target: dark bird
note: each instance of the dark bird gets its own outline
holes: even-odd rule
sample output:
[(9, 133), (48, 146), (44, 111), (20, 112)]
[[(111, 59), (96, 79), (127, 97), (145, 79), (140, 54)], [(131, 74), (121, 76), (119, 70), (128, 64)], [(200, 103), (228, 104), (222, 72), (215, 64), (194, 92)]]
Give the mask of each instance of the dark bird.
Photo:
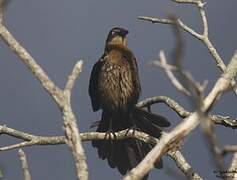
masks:
[[(141, 93), (141, 88), (139, 80), (137, 63), (135, 57), (132, 52), (127, 46), (127, 41), (126, 36), (129, 31), (123, 28), (115, 27), (109, 33), (106, 41), (104, 53), (100, 59), (94, 64), (93, 69), (90, 76), (89, 93), (91, 100), (93, 110), (97, 111), (102, 108), (102, 118), (98, 125), (97, 132), (104, 132), (111, 133), (126, 129), (134, 129), (142, 131), (154, 137), (159, 138), (161, 134), (162, 129), (171, 125), (166, 118), (161, 116), (150, 113), (142, 109), (135, 107)], [(128, 139), (124, 140), (110, 141), (96, 140), (92, 141), (92, 145), (97, 148), (99, 157), (102, 159), (107, 159), (110, 167), (114, 168), (117, 167), (120, 173), (124, 175), (129, 170), (130, 170), (138, 164), (152, 148), (153, 146), (134, 139)], [(157, 168), (162, 168), (162, 159), (156, 165)]]

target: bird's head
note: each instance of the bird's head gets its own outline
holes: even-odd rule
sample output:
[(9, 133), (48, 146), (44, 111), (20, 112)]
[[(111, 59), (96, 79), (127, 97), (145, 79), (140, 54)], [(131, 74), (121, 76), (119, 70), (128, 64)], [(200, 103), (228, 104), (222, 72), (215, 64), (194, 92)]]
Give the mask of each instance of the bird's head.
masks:
[(114, 27), (116, 28), (111, 29), (109, 33), (106, 41), (106, 45), (111, 44), (118, 44), (122, 45), (127, 46), (127, 41), (126, 36), (129, 32), (129, 31), (123, 28), (119, 27)]

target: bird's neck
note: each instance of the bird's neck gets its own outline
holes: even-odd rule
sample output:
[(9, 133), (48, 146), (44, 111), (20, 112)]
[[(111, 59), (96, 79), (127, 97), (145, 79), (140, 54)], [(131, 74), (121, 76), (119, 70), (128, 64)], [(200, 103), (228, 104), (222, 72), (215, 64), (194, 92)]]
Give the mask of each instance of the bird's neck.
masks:
[(108, 42), (107, 43), (106, 45), (110, 44), (119, 45), (127, 46), (127, 39), (125, 37), (117, 36), (113, 38)]

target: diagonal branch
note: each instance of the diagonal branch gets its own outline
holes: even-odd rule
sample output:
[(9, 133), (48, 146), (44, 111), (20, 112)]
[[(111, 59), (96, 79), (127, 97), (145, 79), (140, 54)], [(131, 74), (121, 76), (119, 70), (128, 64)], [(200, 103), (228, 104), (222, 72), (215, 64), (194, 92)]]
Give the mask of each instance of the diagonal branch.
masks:
[[(162, 135), (159, 141), (155, 147), (149, 152), (143, 160), (124, 177), (124, 180), (133, 180), (140, 179), (150, 171), (154, 166), (155, 162), (159, 160), (163, 154), (170, 150), (170, 147), (180, 141), (199, 125), (201, 116), (198, 111), (196, 111), (186, 118), (171, 131), (169, 133)], [(219, 78), (211, 91), (205, 99), (201, 108), (202, 112), (207, 113), (212, 107), (217, 100), (223, 93), (225, 91), (229, 88), (231, 80), (234, 78), (237, 72), (237, 51), (236, 51), (230, 62), (225, 73)]]
[(80, 72), (81, 67), (82, 63), (81, 62), (77, 63), (76, 67), (75, 67), (73, 72), (69, 78), (69, 82), (67, 84), (65, 92), (58, 87), (54, 83), (48, 76), (44, 70), (38, 65), (36, 61), (27, 51), (24, 47), (20, 45), (17, 41), (3, 24), (0, 24), (0, 36), (12, 50), (24, 63), (30, 70), (34, 75), (40, 82), (44, 88), (51, 96), (58, 106), (62, 112), (64, 123), (64, 127), (65, 134), (67, 139), (66, 140), (67, 144), (72, 152), (75, 162), (77, 173), (77, 179), (84, 180), (88, 180), (88, 174), (85, 154), (82, 146), (76, 119), (71, 107), (70, 98), (71, 91), (74, 84)]
[[(185, 24), (179, 19), (176, 21), (169, 19), (162, 18), (158, 18), (143, 16), (139, 16), (138, 19), (140, 20), (149, 21), (153, 23), (157, 23), (166, 24), (176, 25), (193, 36), (194, 37), (201, 41), (205, 45), (216, 62), (217, 67), (223, 72), (227, 71), (226, 70), (226, 66), (224, 63), (224, 62), (220, 56), (212, 43), (209, 38), (208, 33), (208, 23), (206, 13), (204, 7), (204, 6), (206, 3), (201, 0), (171, 0), (177, 3), (187, 3), (196, 5), (199, 10), (200, 15), (202, 20), (203, 28), (203, 33), (201, 34), (197, 33), (196, 31), (189, 27)], [(231, 85), (235, 94), (237, 95), (237, 89), (235, 80), (234, 79), (231, 81)]]
[(173, 73), (172, 70), (169, 69), (169, 64), (167, 64), (166, 58), (164, 52), (165, 51), (160, 51), (159, 58), (161, 64), (164, 69), (164, 70), (166, 74), (170, 80), (174, 87), (176, 87), (176, 89), (182, 93), (187, 96), (190, 96), (191, 94), (176, 78)]
[(69, 75), (67, 83), (65, 87), (65, 90), (63, 91), (67, 92), (71, 93), (71, 92), (76, 80), (80, 73), (82, 69), (82, 67), (83, 61), (81, 60), (77, 62), (73, 69), (72, 73)]
[(231, 176), (227, 179), (229, 180), (236, 180), (237, 178), (237, 152), (235, 153), (234, 154), (232, 160), (232, 161), (228, 170), (228, 174), (226, 175)]
[(24, 176), (24, 180), (31, 180), (31, 176), (29, 170), (28, 164), (25, 153), (24, 152), (21, 148), (20, 150), (19, 148), (18, 155), (21, 161), (23, 174)]
[(180, 151), (174, 150), (176, 151), (169, 151), (167, 154), (170, 158), (174, 160), (178, 168), (184, 173), (187, 178), (187, 179), (191, 179), (200, 180), (202, 179), (192, 168), (187, 162), (183, 156)]
[(62, 92), (53, 82), (44, 71), (36, 62), (32, 56), (27, 52), (25, 48), (20, 45), (17, 41), (7, 29), (5, 26), (1, 25), (0, 28), (0, 35), (1, 37), (12, 50), (25, 64), (32, 72), (36, 78), (40, 81), (42, 85), (46, 90), (53, 98), (56, 102), (58, 104), (59, 104), (61, 108), (63, 106), (62, 101)]

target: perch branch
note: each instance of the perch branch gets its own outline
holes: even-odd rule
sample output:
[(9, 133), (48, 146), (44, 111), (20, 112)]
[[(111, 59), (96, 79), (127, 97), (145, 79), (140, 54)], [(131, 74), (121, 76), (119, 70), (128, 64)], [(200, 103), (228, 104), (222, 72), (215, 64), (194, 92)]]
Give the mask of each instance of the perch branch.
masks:
[[(65, 136), (54, 136), (50, 137), (46, 136), (38, 136), (27, 133), (17, 130), (4, 126), (0, 126), (0, 134), (5, 134), (19, 139), (24, 140), (24, 142), (16, 144), (3, 147), (0, 148), (0, 151), (4, 151), (11, 150), (18, 148), (22, 148), (27, 146), (42, 145), (50, 145), (65, 144), (66, 140)], [(114, 136), (109, 137), (104, 133), (93, 132), (85, 133), (80, 133), (80, 137), (82, 141), (101, 140), (120, 140), (130, 138), (135, 138), (144, 142), (147, 143), (151, 144), (156, 145), (159, 140), (145, 133), (139, 131), (135, 131), (130, 129), (126, 129), (115, 133), (116, 137)], [(178, 168), (188, 177), (190, 176), (189, 172), (190, 172), (191, 167), (185, 159), (180, 151), (176, 150), (171, 152), (170, 153), (169, 151), (167, 155), (174, 160), (177, 165)], [(192, 175), (195, 177), (199, 177), (199, 179), (201, 179), (199, 175), (195, 172), (193, 171)]]

